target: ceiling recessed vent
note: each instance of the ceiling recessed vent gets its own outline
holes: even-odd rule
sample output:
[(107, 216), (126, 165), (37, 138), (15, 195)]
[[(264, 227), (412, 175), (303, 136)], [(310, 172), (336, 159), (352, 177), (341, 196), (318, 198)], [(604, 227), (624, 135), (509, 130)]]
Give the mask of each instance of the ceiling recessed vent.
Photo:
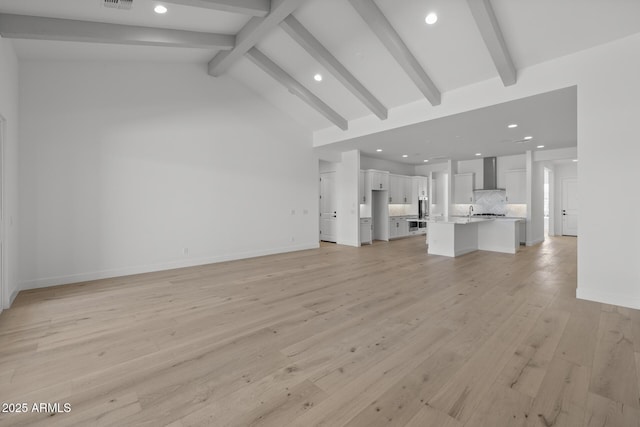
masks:
[(132, 6), (133, 0), (103, 0), (103, 3), (104, 7), (122, 9), (126, 10), (130, 10)]

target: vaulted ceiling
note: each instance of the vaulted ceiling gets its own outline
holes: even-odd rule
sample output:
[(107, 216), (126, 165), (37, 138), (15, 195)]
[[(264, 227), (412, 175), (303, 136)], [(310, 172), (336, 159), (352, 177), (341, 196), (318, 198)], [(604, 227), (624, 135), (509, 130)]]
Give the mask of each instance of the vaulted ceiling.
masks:
[[(484, 80), (499, 78), (505, 86), (517, 84), (518, 71), (533, 65), (640, 32), (640, 2), (635, 0), (266, 0), (132, 0), (130, 10), (104, 7), (105, 0), (0, 0), (0, 36), (13, 39), (20, 59), (63, 59), (183, 61), (207, 64), (211, 79), (225, 74), (248, 86), (311, 130), (336, 126), (345, 129), (351, 120), (370, 115), (384, 121), (389, 110), (425, 98), (434, 106), (446, 101), (446, 92)], [(436, 12), (439, 19), (433, 26), (425, 24), (425, 15)], [(157, 4), (166, 5), (168, 13), (161, 15), (152, 12)], [(315, 74), (322, 74), (322, 82), (314, 81)], [(108, 0), (127, 4), (129, 0)]]

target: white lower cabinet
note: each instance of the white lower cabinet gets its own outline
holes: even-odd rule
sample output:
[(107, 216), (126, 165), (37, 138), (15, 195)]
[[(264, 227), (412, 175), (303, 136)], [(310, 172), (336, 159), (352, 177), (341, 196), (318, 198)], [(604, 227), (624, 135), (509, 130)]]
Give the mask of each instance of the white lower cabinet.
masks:
[(401, 216), (403, 217), (389, 217), (389, 239), (405, 237), (418, 233), (409, 233), (409, 224), (407, 219), (411, 217)]
[(396, 218), (390, 218), (389, 221), (389, 239), (392, 239), (398, 237), (398, 223)]
[(372, 244), (372, 222), (371, 218), (360, 218), (360, 244)]

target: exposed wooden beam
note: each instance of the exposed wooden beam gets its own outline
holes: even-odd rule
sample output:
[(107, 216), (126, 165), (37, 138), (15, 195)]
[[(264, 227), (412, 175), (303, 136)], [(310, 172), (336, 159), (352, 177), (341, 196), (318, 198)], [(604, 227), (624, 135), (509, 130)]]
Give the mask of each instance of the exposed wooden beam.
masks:
[(209, 62), (208, 67), (209, 74), (216, 77), (222, 74), (234, 63), (242, 57), (262, 39), (268, 33), (278, 26), (280, 22), (307, 0), (272, 0), (271, 9), (269, 14), (262, 18), (254, 17), (244, 26), (236, 36), (236, 45), (232, 50), (228, 51), (220, 52)]
[(439, 105), (441, 102), (441, 93), (390, 23), (378, 7), (373, 0), (349, 0), (350, 3), (372, 30), (399, 64), (429, 101), (433, 105)]
[(501, 30), (492, 7), (490, 0), (467, 0), (470, 10), (500, 76), (505, 86), (514, 85), (517, 80), (517, 72), (508, 50)]
[(166, 3), (218, 10), (260, 17), (266, 16), (270, 12), (271, 0), (161, 0)]
[(231, 49), (234, 45), (234, 36), (210, 33), (155, 28), (74, 20), (7, 14), (0, 14), (0, 35), (5, 38), (51, 40), (136, 45), (144, 45), (178, 47), (200, 48)]
[(247, 52), (246, 57), (284, 86), (293, 94), (297, 96), (337, 126), (343, 130), (348, 130), (348, 121), (341, 116), (316, 96), (260, 51), (254, 47)]
[(293, 15), (289, 15), (285, 20), (281, 22), (280, 26), (299, 44), (313, 57), (329, 71), (349, 90), (378, 117), (383, 120), (387, 118), (388, 114), (386, 107), (379, 101), (318, 41)]

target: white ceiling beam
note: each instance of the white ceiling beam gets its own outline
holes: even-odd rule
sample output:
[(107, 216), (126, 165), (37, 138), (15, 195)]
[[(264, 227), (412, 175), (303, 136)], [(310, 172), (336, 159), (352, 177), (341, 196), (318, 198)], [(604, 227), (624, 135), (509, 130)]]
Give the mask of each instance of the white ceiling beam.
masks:
[(4, 38), (48, 40), (136, 45), (143, 45), (177, 47), (221, 49), (231, 49), (234, 45), (234, 36), (219, 34), (145, 27), (64, 19), (6, 14), (0, 14), (0, 35)]
[(433, 106), (441, 104), (441, 93), (432, 81), (418, 61), (410, 51), (399, 35), (378, 7), (373, 0), (349, 0), (350, 3), (380, 40), (395, 59)]
[(287, 88), (289, 92), (297, 96), (341, 129), (348, 130), (348, 123), (346, 119), (341, 116), (321, 100), (265, 55), (255, 47), (246, 52), (246, 57), (281, 84)]
[(291, 15), (281, 22), (280, 26), (317, 61), (322, 65), (330, 72), (350, 91), (366, 106), (377, 116), (383, 120), (387, 119), (388, 113), (387, 108), (352, 75), (295, 17)]
[(236, 36), (236, 46), (230, 51), (219, 52), (208, 64), (208, 70), (209, 74), (216, 77), (222, 75), (234, 63), (242, 57), (271, 31), (275, 28), (289, 15), (302, 4), (307, 0), (273, 0), (271, 4), (271, 9), (269, 14), (262, 18), (254, 17), (244, 26)]
[(517, 72), (506, 45), (504, 38), (493, 9), (490, 0), (467, 0), (470, 10), (482, 37), (505, 87), (515, 84), (517, 80)]
[(168, 3), (187, 6), (211, 9), (248, 15), (252, 16), (263, 17), (269, 13), (271, 4), (271, 0), (161, 0), (165, 3)]

